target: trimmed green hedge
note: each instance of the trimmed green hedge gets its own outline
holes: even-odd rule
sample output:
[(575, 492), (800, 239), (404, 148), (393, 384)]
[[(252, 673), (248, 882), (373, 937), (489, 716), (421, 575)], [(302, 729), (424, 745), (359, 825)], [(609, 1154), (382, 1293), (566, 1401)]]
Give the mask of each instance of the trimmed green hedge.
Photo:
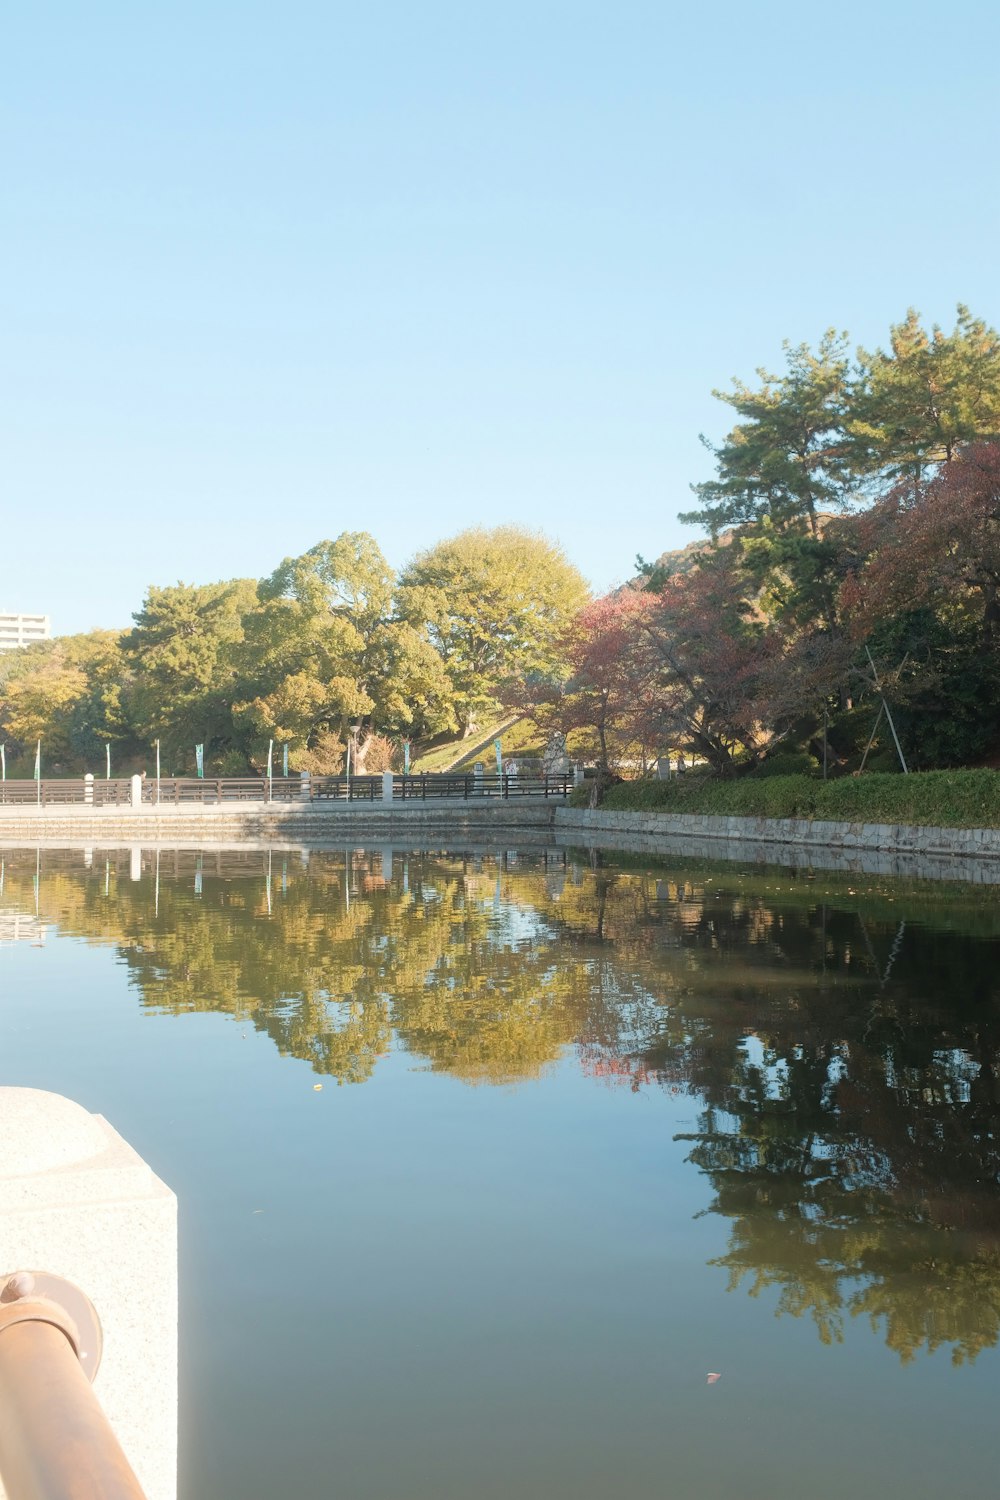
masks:
[[(731, 815), (965, 827), (1000, 827), (1000, 772), (989, 770), (955, 770), (914, 773), (908, 776), (875, 773), (824, 782), (804, 775), (752, 778), (724, 781), (690, 773), (668, 782), (640, 781), (611, 786), (601, 806), (609, 810), (652, 810), (709, 815)], [(574, 806), (587, 806), (589, 786), (576, 787), (570, 800)]]

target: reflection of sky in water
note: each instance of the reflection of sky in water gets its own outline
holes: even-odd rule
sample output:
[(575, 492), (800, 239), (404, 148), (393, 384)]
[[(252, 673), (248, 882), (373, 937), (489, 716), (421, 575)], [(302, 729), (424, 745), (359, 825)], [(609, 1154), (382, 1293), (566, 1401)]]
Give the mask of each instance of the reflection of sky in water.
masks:
[[(526, 851), (514, 862), (484, 856), (352, 855), (348, 907), (344, 855), (170, 854), (68, 856), (40, 855), (39, 918), (50, 934), (44, 950), (21, 941), (0, 951), (5, 1080), (60, 1090), (108, 1116), (180, 1194), (182, 1232), (184, 1494), (407, 1496), (707, 1496), (830, 1497), (882, 1488), (909, 1498), (990, 1491), (1000, 1315), (996, 1127), (991, 1077), (1000, 1060), (995, 911), (973, 895), (884, 886), (853, 896), (835, 882), (805, 891), (766, 872), (599, 870)], [(35, 911), (35, 850), (6, 859), (0, 923)], [(280, 1266), (308, 1293), (308, 1314), (289, 1313), (268, 1293)]]

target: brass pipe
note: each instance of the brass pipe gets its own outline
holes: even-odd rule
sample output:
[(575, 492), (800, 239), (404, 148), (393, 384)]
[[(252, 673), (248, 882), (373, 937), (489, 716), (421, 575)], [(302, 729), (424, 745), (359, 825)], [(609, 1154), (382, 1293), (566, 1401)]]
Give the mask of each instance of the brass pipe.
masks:
[(74, 1347), (71, 1322), (49, 1301), (28, 1298), (15, 1304), (16, 1314), (9, 1322), (0, 1315), (0, 1475), (9, 1500), (146, 1500), (140, 1485), (96, 1397)]

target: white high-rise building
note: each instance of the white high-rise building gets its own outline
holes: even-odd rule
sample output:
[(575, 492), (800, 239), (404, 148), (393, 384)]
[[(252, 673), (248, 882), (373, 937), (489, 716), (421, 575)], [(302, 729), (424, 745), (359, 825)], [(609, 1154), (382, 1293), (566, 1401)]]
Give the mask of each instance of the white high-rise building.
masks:
[(46, 640), (50, 638), (50, 617), (43, 615), (17, 614), (0, 612), (0, 651), (5, 651), (26, 646), (36, 641)]

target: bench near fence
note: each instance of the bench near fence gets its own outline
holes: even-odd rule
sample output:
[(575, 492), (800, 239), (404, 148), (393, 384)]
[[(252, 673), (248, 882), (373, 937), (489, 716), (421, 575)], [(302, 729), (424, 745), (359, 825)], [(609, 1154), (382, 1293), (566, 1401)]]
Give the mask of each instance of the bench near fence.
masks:
[[(385, 803), (387, 780), (382, 774), (353, 776), (210, 778), (145, 778), (141, 783), (140, 793), (143, 806), (156, 806), (281, 803), (297, 805), (338, 801)], [(574, 783), (569, 773), (543, 776), (443, 774), (392, 775), (392, 802), (524, 798), (565, 798)], [(128, 806), (132, 804), (132, 778), (103, 779), (75, 778), (71, 779), (11, 780), (0, 782), (0, 805), (77, 806)]]

